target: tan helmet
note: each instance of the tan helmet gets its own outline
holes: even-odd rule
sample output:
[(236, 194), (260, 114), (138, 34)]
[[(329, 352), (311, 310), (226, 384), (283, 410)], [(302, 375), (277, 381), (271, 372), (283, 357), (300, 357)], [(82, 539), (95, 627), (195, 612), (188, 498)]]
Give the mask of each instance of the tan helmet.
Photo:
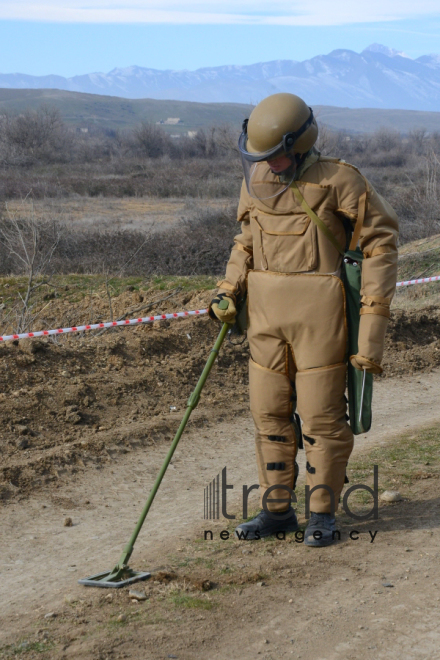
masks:
[(239, 140), (239, 148), (242, 155), (248, 161), (257, 162), (273, 158), (284, 153), (304, 154), (310, 150), (315, 143), (318, 135), (318, 128), (312, 111), (301, 98), (293, 94), (287, 93), (277, 93), (264, 99), (255, 107), (250, 116), (243, 124), (243, 131)]

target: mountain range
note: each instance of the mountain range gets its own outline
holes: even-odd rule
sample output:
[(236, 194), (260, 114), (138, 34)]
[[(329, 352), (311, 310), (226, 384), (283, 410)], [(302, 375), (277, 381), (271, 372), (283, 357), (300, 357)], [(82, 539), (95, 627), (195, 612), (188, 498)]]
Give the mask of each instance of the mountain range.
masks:
[(424, 55), (414, 60), (402, 53), (378, 44), (374, 44), (359, 53), (342, 48), (301, 62), (290, 60), (280, 60), (244, 66), (232, 65), (199, 69), (195, 71), (164, 71), (134, 66), (114, 69), (108, 73), (93, 73), (66, 78), (54, 75), (34, 76), (23, 74), (0, 74), (0, 87), (8, 89), (55, 89), (135, 99), (143, 98), (211, 103), (237, 103), (254, 104), (266, 96), (278, 92), (292, 92), (302, 97), (311, 105), (323, 105), (353, 108), (374, 108), (440, 111), (440, 55)]

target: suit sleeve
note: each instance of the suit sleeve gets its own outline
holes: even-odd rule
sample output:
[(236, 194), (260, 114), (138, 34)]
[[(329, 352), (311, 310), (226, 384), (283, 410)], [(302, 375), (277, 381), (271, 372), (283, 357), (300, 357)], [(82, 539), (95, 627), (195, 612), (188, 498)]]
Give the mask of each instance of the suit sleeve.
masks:
[[(390, 205), (355, 168), (350, 168), (349, 175), (345, 174), (340, 196), (338, 211), (350, 218), (354, 228), (359, 217), (362, 222), (359, 240), (359, 244), (364, 256), (364, 260), (362, 268), (362, 280), (361, 295), (362, 309), (361, 313), (373, 313), (389, 317), (389, 307), (395, 292), (397, 277), (397, 256), (398, 220), (396, 214)], [(364, 308), (371, 310), (366, 312)]]
[(241, 224), (241, 233), (234, 237), (234, 244), (226, 269), (225, 278), (216, 285), (219, 287), (219, 293), (228, 293), (233, 295), (236, 300), (240, 300), (245, 295), (246, 289), (246, 279), (248, 270), (253, 268), (253, 242), (249, 219), (250, 199), (246, 187), (245, 182), (243, 181), (237, 214), (237, 219)]
[(395, 293), (397, 277), (397, 257), (398, 219), (393, 209), (383, 197), (377, 193), (365, 178), (352, 167), (351, 185), (341, 186), (345, 193), (339, 201), (340, 211), (350, 218), (356, 231), (356, 221), (362, 222), (359, 237), (359, 244), (364, 256), (362, 272), (360, 323), (358, 342), (358, 355), (373, 363), (381, 371), (380, 365), (383, 355), (386, 329), (390, 315), (390, 304)]
[(397, 275), (397, 264), (398, 252), (397, 248), (398, 228), (398, 219), (393, 209), (385, 199), (369, 186), (369, 191), (367, 192), (366, 213), (361, 232), (359, 243), (364, 255), (362, 278), (361, 300), (364, 308), (388, 310), (396, 289)]

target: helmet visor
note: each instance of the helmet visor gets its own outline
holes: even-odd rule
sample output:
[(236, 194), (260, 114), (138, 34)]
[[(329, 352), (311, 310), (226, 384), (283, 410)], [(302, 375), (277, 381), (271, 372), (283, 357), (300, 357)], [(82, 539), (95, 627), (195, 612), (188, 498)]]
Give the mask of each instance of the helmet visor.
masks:
[(296, 168), (294, 164), (286, 170), (278, 175), (272, 172), (269, 166), (266, 162), (251, 162), (242, 156), (242, 162), (245, 180), (248, 192), (251, 197), (260, 200), (266, 200), (276, 197), (281, 194), (290, 186), (294, 179)]
[(252, 163), (264, 161), (268, 160), (284, 153), (284, 145), (282, 141), (274, 147), (264, 152), (255, 152), (248, 151), (248, 139), (247, 130), (243, 130), (239, 138), (238, 145), (242, 160), (242, 161), (246, 160)]
[(280, 142), (268, 150), (259, 152), (249, 149), (248, 128), (249, 119), (245, 119), (242, 128), (242, 132), (239, 138), (238, 145), (241, 157), (251, 162), (259, 162), (272, 159), (283, 153), (288, 154), (294, 151), (295, 144), (300, 137), (304, 134), (314, 121), (313, 110), (309, 108), (310, 114), (306, 121), (302, 124), (298, 130), (284, 134)]

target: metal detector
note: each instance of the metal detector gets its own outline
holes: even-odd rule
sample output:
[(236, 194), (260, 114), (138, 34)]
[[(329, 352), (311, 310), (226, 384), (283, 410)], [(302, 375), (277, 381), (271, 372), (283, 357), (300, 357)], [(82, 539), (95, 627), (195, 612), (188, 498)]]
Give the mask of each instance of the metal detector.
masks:
[[(173, 455), (191, 414), (198, 404), (202, 390), (228, 331), (231, 327), (231, 324), (224, 323), (197, 384), (187, 403), (187, 409), (162, 466), (152, 488), (137, 524), (116, 566), (111, 570), (93, 575), (78, 581), (80, 585), (105, 588), (120, 588), (149, 578), (151, 573), (132, 570), (128, 564), (134, 548), (135, 543)], [(225, 309), (228, 305), (228, 301), (222, 301), (218, 304), (220, 309)]]

